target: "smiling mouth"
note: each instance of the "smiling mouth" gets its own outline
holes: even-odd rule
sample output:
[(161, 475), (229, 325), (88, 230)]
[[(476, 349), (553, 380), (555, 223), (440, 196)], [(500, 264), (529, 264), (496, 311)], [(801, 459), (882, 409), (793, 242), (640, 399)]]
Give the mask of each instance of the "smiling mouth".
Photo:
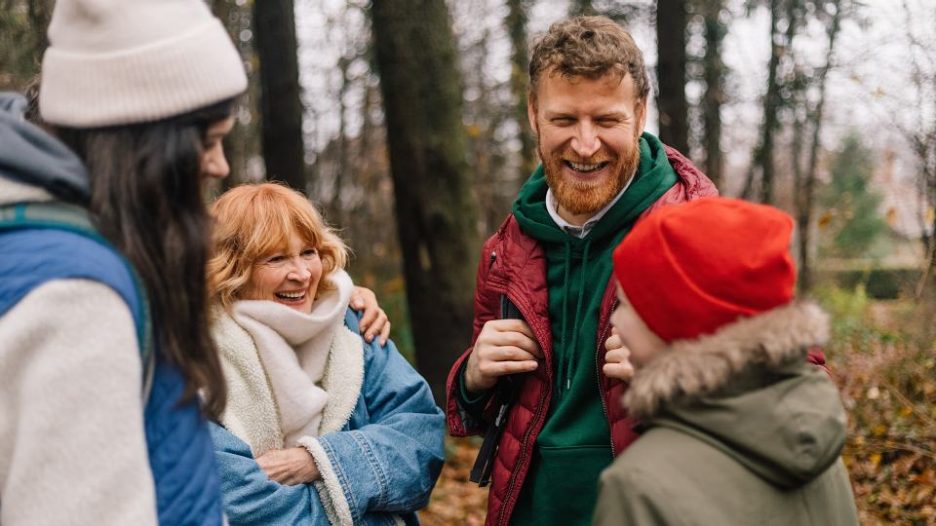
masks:
[(289, 303), (295, 303), (302, 302), (306, 296), (306, 292), (278, 292), (274, 294), (278, 300)]
[(609, 160), (596, 163), (578, 163), (567, 160), (563, 160), (563, 163), (569, 168), (577, 172), (586, 174), (598, 171), (604, 168), (610, 164)]

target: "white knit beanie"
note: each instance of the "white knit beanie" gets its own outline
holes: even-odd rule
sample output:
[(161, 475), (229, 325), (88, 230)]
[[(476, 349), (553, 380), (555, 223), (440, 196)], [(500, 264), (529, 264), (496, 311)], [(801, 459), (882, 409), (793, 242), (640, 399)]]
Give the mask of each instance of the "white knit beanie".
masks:
[(51, 124), (79, 128), (90, 128), (153, 121), (181, 114), (231, 98), (245, 91), (247, 82), (242, 61), (223, 26), (211, 13), (203, 0), (57, 0), (48, 33), (50, 45), (43, 58), (39, 103), (42, 119)]

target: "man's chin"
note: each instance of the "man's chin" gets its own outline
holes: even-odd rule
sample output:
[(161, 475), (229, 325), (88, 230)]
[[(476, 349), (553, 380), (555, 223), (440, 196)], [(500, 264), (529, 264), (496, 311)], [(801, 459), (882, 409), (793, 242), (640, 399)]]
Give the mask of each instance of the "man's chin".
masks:
[(596, 213), (612, 202), (624, 186), (616, 180), (608, 180), (599, 185), (576, 185), (563, 181), (553, 187), (553, 191), (556, 197), (557, 203), (565, 209), (576, 215), (592, 214)]
[(586, 192), (568, 188), (562, 188), (555, 191), (557, 203), (564, 209), (575, 215), (593, 214), (598, 212), (613, 200), (617, 193), (612, 191), (598, 193), (594, 190)]

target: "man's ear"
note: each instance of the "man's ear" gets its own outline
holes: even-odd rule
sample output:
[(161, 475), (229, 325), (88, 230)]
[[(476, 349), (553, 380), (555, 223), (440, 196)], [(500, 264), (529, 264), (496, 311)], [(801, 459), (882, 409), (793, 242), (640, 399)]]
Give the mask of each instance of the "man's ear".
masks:
[(536, 105), (533, 94), (529, 93), (527, 99), (527, 111), (529, 123), (530, 127), (534, 134), (534, 135), (538, 135), (538, 130), (536, 118)]
[(638, 129), (641, 134), (644, 132), (645, 128), (648, 111), (648, 106), (649, 96), (645, 96), (642, 100), (637, 102), (635, 110), (637, 114), (638, 119), (637, 126), (638, 124)]

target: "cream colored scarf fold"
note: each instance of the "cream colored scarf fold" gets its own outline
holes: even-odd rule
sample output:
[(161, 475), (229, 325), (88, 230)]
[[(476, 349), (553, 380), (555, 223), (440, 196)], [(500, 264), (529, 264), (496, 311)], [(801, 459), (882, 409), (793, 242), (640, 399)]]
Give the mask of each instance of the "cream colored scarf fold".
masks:
[(350, 277), (339, 269), (326, 278), (336, 285), (336, 289), (324, 294), (313, 303), (311, 312), (306, 314), (271, 301), (250, 300), (238, 301), (233, 305), (231, 314), (235, 322), (248, 332), (254, 343), (270, 386), (277, 409), (284, 446), (294, 447), (303, 436), (318, 436), (325, 408), (329, 401), (329, 395), (322, 385), (330, 349), (338, 329), (343, 328), (342, 321), (348, 305), (353, 286)]

